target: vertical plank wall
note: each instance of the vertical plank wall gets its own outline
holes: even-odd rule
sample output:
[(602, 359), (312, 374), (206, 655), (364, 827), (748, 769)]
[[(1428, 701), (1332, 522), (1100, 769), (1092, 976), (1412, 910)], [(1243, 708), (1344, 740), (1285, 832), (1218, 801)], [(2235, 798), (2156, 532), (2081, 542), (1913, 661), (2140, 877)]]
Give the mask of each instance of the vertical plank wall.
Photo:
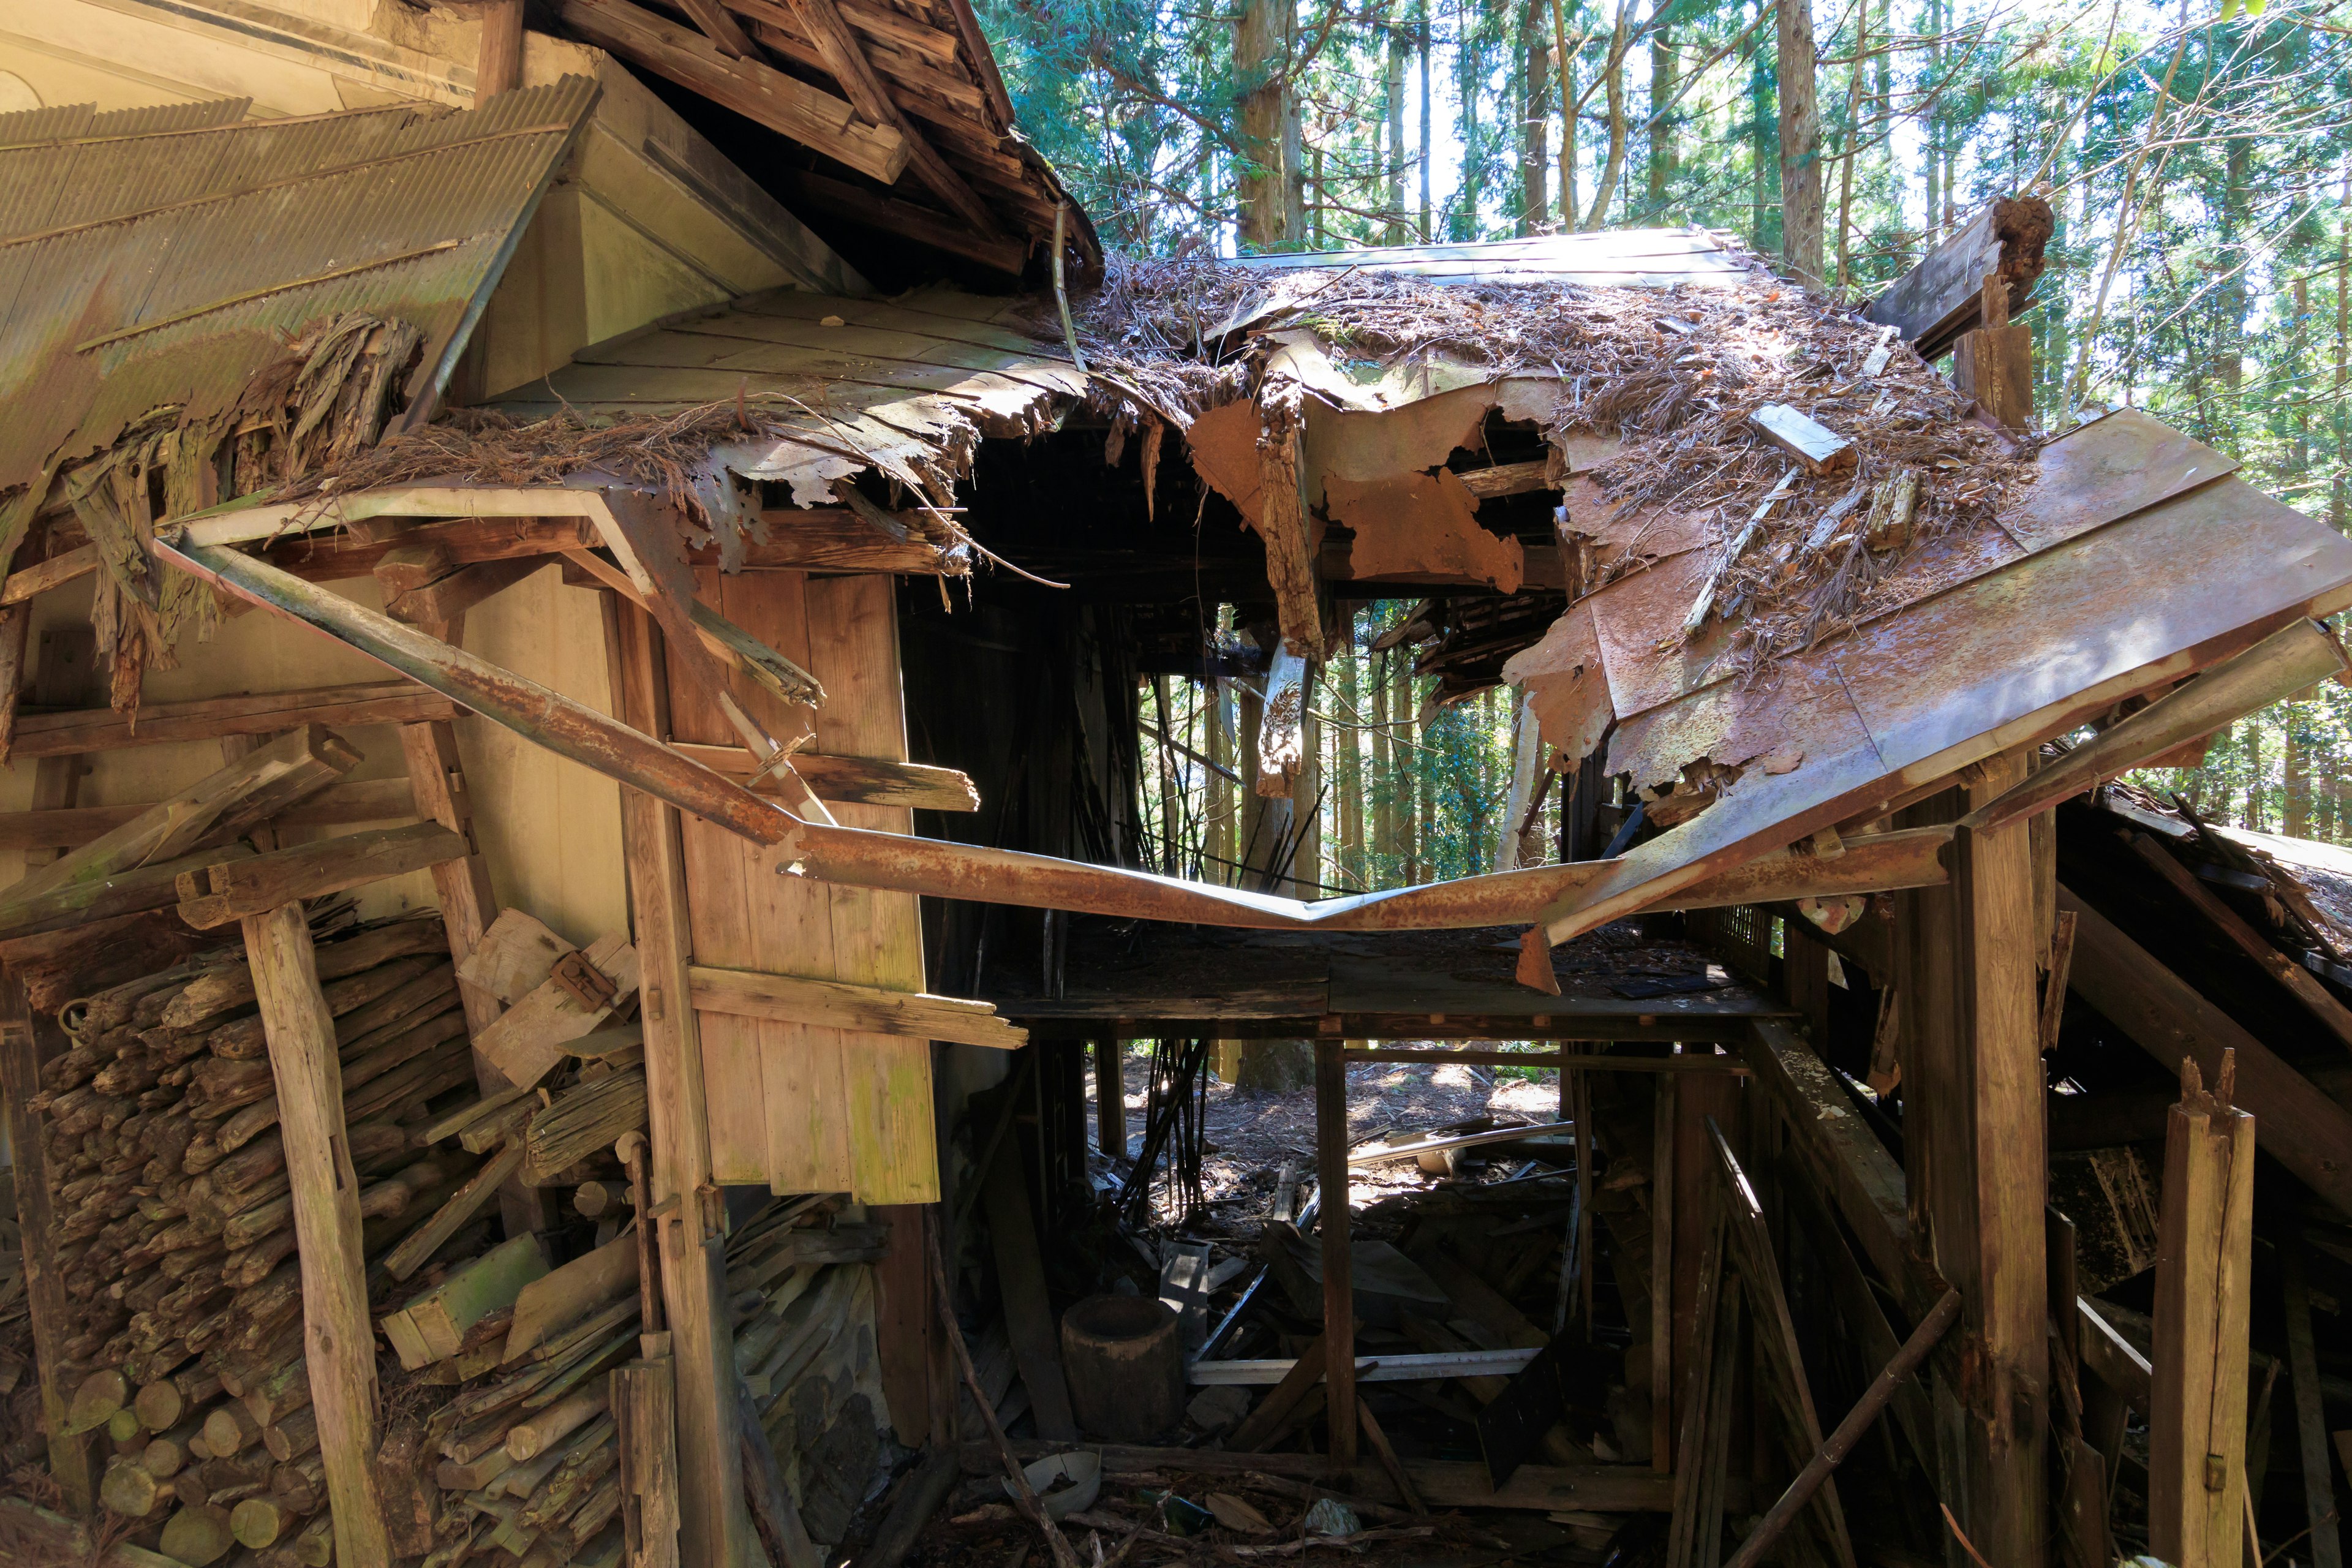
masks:
[[(939, 1198), (929, 1042), (706, 1012), (698, 1014), (715, 1178), (722, 1184), (766, 1183), (777, 1193), (847, 1191), (867, 1204), (928, 1203)], [(778, 873), (775, 854), (691, 817), (683, 822), (688, 898), (695, 958), (698, 963), (918, 990), (925, 984), (919, 910), (915, 896), (835, 887)], [(698, 593), (709, 605), (815, 675), (827, 693), (821, 710), (786, 704), (731, 674), (732, 694), (781, 742), (813, 732), (817, 752), (904, 761), (908, 757), (892, 578), (876, 575), (814, 577), (797, 572), (698, 573)], [(672, 721), (676, 739), (714, 744), (740, 743), (709, 694), (693, 689), (679, 665), (671, 666)], [(834, 805), (843, 825), (908, 834), (911, 814), (903, 808)]]

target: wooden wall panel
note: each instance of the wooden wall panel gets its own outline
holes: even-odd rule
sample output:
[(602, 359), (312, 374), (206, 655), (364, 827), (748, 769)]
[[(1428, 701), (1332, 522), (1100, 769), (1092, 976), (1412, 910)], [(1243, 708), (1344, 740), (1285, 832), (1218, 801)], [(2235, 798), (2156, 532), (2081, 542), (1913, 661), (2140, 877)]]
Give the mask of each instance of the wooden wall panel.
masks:
[[(704, 1012), (699, 1015), (714, 1174), (723, 1183), (767, 1182), (775, 1192), (849, 1191), (865, 1202), (924, 1203), (939, 1197), (929, 1043)], [(919, 909), (915, 897), (843, 889), (778, 873), (775, 854), (689, 818), (684, 825), (688, 895), (697, 962), (713, 965), (921, 990), (923, 976)], [(892, 581), (886, 577), (808, 578), (800, 573), (698, 574), (700, 594), (727, 616), (815, 674), (828, 693), (821, 711), (782, 702), (738, 678), (730, 689), (772, 735), (786, 744), (814, 731), (818, 750), (901, 760), (907, 755)], [(730, 744), (738, 739), (709, 694), (693, 690), (672, 665), (673, 732), (680, 740)], [(843, 822), (898, 832), (912, 831), (907, 810), (835, 806)]]

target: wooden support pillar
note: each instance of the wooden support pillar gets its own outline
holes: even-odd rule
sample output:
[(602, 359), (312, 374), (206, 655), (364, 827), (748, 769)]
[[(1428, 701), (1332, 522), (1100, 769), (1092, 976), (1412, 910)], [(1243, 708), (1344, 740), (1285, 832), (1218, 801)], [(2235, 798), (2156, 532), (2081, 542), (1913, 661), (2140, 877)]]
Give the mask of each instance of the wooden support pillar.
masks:
[(2193, 1061), (2183, 1061), (2181, 1100), (2169, 1110), (2155, 1291), (2148, 1474), (2149, 1550), (2175, 1568), (2236, 1568), (2244, 1551), (2247, 1373), (2255, 1120), (2230, 1104), (2235, 1063), (2227, 1063), (2213, 1093), (2204, 1090)]
[[(436, 863), (431, 871), (452, 957), (461, 964), (480, 939), (498, 909), (488, 867), (475, 837), (471, 798), (461, 764), (453, 722), (441, 720), (402, 725), (399, 733), (416, 812), (465, 837), (472, 851), (460, 858)], [(519, 1175), (500, 1188), (501, 1217), (509, 1238), (549, 1227), (552, 1222), (542, 1190), (525, 1184)], [(492, 994), (460, 979), (458, 991), (469, 1034), (477, 1037), (503, 1013), (503, 1004)], [(477, 1050), (474, 1059), (478, 1086), (487, 1096), (511, 1087), (507, 1075)]]
[(2007, 429), (2022, 431), (2032, 421), (2032, 328), (2009, 324), (2009, 285), (1996, 273), (1983, 280), (1981, 311), (1983, 325), (1958, 337), (1953, 347), (1953, 384), (1965, 395), (1973, 396), (1987, 414)]
[[(691, 962), (678, 812), (646, 794), (623, 789), (624, 839), (639, 961), (652, 1154), (650, 1180), (667, 1310), (675, 1355), (682, 1562), (727, 1568), (753, 1560), (738, 1456), (732, 1335), (726, 1315), (719, 1190), (712, 1181), (700, 1044), (688, 973)], [(657, 633), (646, 613), (606, 595), (605, 611), (619, 718), (646, 734), (668, 734), (666, 683)]]
[[(1966, 1301), (1958, 1361), (1969, 1375), (1937, 1382), (1938, 1489), (1978, 1551), (1997, 1563), (2039, 1563), (2045, 1558), (2047, 1400), (2044, 1076), (2040, 1055), (2031, 829), (2021, 821), (1989, 833), (1962, 828), (1955, 836), (1953, 878), (1946, 887), (1898, 894), (1895, 981), (1900, 1001), (1906, 1179), (1911, 1235)], [(1956, 820), (1968, 807), (1986, 804), (2025, 775), (2022, 756), (2011, 754), (1970, 768), (1964, 788), (1915, 808), (1906, 826)]]
[(12, 973), (0, 981), (0, 1098), (5, 1098), (8, 1136), (12, 1149), (26, 1298), (51, 1473), (58, 1479), (68, 1509), (78, 1514), (88, 1514), (94, 1503), (93, 1434), (65, 1435), (64, 1428), (73, 1389), (66, 1385), (62, 1345), (68, 1320), (65, 1287), (55, 1242), (54, 1182), (49, 1173), (40, 1116), (30, 1105), (39, 1088), (38, 1063), (63, 1045), (53, 1020), (38, 1019), (31, 1013), (23, 981)]
[(308, 1373), (336, 1537), (335, 1561), (348, 1568), (389, 1568), (393, 1553), (372, 1464), (378, 1444), (374, 1345), (368, 1304), (357, 1178), (350, 1157), (332, 1014), (321, 992), (303, 906), (297, 900), (242, 920), (242, 931), (272, 1067), (299, 1263)]
[(521, 85), (524, 37), (524, 0), (491, 0), (478, 11), (482, 22), (476, 65), (475, 106)]
[(2327, 1432), (2304, 1256), (2305, 1243), (2298, 1226), (2289, 1245), (2278, 1248), (2283, 1275), (2289, 1366), (2292, 1381), (2313, 1568), (2345, 1568), (2328, 1450)]
[(1321, 1195), (1319, 1216), (1322, 1256), (1327, 1390), (1326, 1412), (1332, 1461), (1341, 1471), (1352, 1468), (1357, 1458), (1358, 1431), (1351, 1266), (1346, 1061), (1340, 1038), (1315, 1042), (1318, 1174)]
[(1676, 1190), (1676, 1111), (1678, 1074), (1661, 1073), (1654, 1081), (1650, 1210), (1652, 1238), (1650, 1267), (1651, 1328), (1652, 1465), (1659, 1472), (1671, 1471), (1674, 1463), (1675, 1258)]
[(1127, 1141), (1124, 1112), (1123, 1046), (1114, 1034), (1104, 1034), (1093, 1040), (1094, 1061), (1097, 1085), (1097, 1144), (1106, 1156), (1118, 1157), (1126, 1153)]

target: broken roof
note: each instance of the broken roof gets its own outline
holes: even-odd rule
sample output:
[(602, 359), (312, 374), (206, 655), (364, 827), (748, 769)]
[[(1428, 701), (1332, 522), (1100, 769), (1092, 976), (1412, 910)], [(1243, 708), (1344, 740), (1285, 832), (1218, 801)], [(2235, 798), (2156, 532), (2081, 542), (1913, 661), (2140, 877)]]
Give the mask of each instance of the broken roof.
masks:
[[(1124, 263), (1080, 309), (1084, 373), (1057, 343), (1050, 301), (984, 301), (938, 289), (885, 303), (777, 293), (669, 321), (597, 347), (491, 412), (399, 438), (345, 468), (334, 497), (210, 518), (188, 534), (197, 549), (361, 514), (592, 513), (639, 589), (657, 594), (640, 501), (646, 489), (682, 504), (688, 533), (789, 526), (790, 510), (757, 512), (748, 480), (783, 480), (803, 505), (871, 469), (946, 505), (981, 436), (1047, 430), (1084, 400), (1119, 426), (1176, 428), (1200, 470), (1265, 537), (1286, 643), (1313, 658), (1322, 635), (1312, 593), (1322, 532), (1347, 527), (1371, 554), (1445, 553), (1458, 575), (1509, 594), (1524, 567), (1449, 461), (1496, 416), (1542, 431), (1552, 452), (1535, 487), (1564, 489), (1558, 530), (1576, 602), (1504, 671), (1529, 692), (1546, 739), (1571, 762), (1597, 752), (1648, 801), (1663, 833), (1613, 861), (1314, 906), (1021, 856), (927, 844), (727, 806), (730, 818), (794, 844), (812, 874), (924, 893), (1255, 925), (1454, 925), (1517, 908), (1562, 939), (1634, 908), (1656, 906), (1827, 826), (1864, 821), (1987, 756), (2063, 731), (2352, 600), (2352, 544), (2229, 477), (2229, 460), (2137, 414), (2119, 413), (2037, 447), (1991, 427), (1906, 346), (1702, 234), (1499, 247), (1491, 268), (1467, 247), (1257, 263)], [(651, 443), (646, 471), (630, 471), (627, 449)]]

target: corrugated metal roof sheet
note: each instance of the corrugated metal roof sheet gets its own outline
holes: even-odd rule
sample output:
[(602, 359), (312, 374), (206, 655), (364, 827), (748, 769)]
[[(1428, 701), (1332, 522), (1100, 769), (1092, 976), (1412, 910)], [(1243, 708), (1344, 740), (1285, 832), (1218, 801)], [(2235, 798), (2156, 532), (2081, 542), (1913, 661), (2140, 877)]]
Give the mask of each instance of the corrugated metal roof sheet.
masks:
[[(233, 406), (250, 378), (306, 326), (349, 310), (411, 323), (424, 334), (424, 362), (408, 382), (413, 411), (433, 401), (528, 217), (598, 95), (593, 79), (572, 78), (501, 96), (469, 114), (409, 107), (362, 110), (293, 121), (220, 122), (229, 109), (215, 103), (89, 119), (73, 133), (0, 146), (0, 489), (39, 482), (45, 472), (108, 447), (129, 423), (169, 405), (199, 412)], [(33, 129), (54, 131), (70, 120), (61, 114)]]
[(791, 436), (719, 448), (713, 460), (746, 478), (789, 482), (803, 505), (829, 504), (829, 481), (873, 466), (929, 471), (942, 454), (966, 455), (978, 437), (1025, 437), (1051, 427), (1087, 385), (1065, 352), (1030, 337), (1016, 325), (1020, 302), (937, 287), (883, 302), (776, 289), (720, 309), (677, 317), (583, 350), (565, 368), (496, 398), (489, 405), (524, 421), (568, 411), (593, 423), (664, 414), (744, 396), (794, 430)]
[(1234, 265), (1270, 272), (1308, 269), (1352, 269), (1411, 276), (1433, 283), (1571, 283), (1593, 287), (1727, 286), (1770, 280), (1760, 261), (1730, 247), (1723, 237), (1697, 228), (1658, 228), (1537, 237), (1479, 243), (1373, 247), (1327, 252), (1283, 253), (1239, 258)]

